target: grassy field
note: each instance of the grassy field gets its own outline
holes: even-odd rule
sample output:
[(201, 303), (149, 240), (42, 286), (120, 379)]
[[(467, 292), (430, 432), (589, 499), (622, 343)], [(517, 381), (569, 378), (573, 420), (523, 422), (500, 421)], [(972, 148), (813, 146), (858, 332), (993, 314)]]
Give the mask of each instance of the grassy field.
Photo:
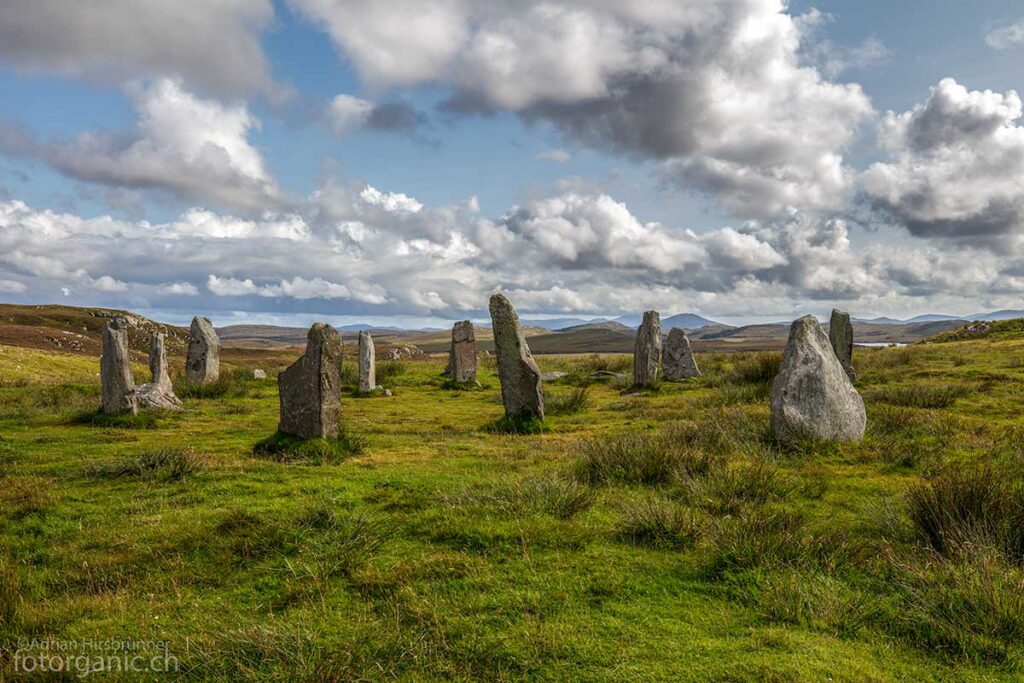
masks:
[(114, 427), (89, 421), (98, 404), (97, 359), (0, 346), (0, 681), (14, 678), (12, 659), (19, 638), (167, 640), (181, 667), (177, 680), (335, 681), (355, 679), (769, 681), (1020, 680), (1024, 673), (1024, 424), (1024, 341), (999, 339), (856, 352), (855, 361), (869, 416), (868, 435), (860, 445), (805, 444), (782, 450), (769, 437), (767, 391), (778, 354), (701, 355), (705, 378), (632, 396), (615, 382), (587, 384), (592, 369), (627, 369), (628, 357), (538, 357), (543, 370), (571, 373), (545, 387), (550, 414), (540, 435), (507, 435), (491, 428), (502, 412), (493, 366), (486, 358), (479, 391), (446, 390), (439, 375), (444, 362), (380, 363), (377, 379), (395, 391), (392, 398), (342, 398), (349, 449), (283, 460), (253, 455), (254, 445), (275, 433), (278, 407), (275, 381), (245, 379), (253, 366), (276, 371), (287, 358), (226, 357), (225, 382), (207, 395), (185, 399), (185, 410)]

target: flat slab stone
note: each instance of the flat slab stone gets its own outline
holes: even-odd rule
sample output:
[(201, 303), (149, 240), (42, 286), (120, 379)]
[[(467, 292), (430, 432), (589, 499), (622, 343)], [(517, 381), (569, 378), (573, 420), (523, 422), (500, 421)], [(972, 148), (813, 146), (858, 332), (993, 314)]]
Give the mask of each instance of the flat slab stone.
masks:
[(530, 351), (520, 327), (518, 315), (508, 298), (501, 294), (495, 294), (490, 297), (489, 304), (503, 405), (507, 416), (518, 418), (544, 418), (541, 373)]
[(341, 335), (330, 325), (315, 322), (307, 334), (307, 344), (304, 355), (277, 376), (280, 405), (279, 431), (305, 439), (318, 438), (333, 438), (339, 435), (342, 345)]
[(771, 387), (771, 421), (774, 434), (779, 441), (788, 442), (804, 438), (839, 441), (860, 441), (863, 437), (866, 425), (866, 414), (863, 400), (850, 381), (821, 326), (813, 316), (806, 316), (793, 322), (779, 372)]

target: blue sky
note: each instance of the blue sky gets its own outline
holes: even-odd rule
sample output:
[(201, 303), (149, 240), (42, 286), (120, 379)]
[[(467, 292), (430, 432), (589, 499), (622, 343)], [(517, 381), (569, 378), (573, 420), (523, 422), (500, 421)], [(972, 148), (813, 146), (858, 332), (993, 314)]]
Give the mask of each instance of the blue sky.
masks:
[(46, 0), (12, 0), (0, 14), (0, 300), (128, 307), (177, 323), (199, 312), (220, 320), (305, 324), (315, 319), (418, 325), (485, 316), (487, 295), (505, 290), (525, 315), (619, 316), (654, 307), (666, 314), (690, 311), (728, 322), (773, 320), (844, 307), (859, 315), (909, 316), (931, 311), (965, 314), (998, 308), (1019, 308), (1024, 282), (1024, 144), (1018, 95), (1024, 51), (1024, 8), (1013, 2), (781, 2), (777, 0), (656, 0), (632, 7), (605, 0), (487, 3), (464, 0), (231, 0), (166, 4), (115, 0), (93, 9)]

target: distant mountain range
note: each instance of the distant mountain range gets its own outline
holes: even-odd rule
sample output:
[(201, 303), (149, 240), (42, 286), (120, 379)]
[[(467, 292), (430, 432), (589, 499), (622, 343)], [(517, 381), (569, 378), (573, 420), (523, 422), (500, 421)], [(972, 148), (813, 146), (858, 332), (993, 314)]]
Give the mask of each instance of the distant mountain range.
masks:
[[(591, 319), (571, 318), (540, 319), (536, 318), (525, 318), (521, 320), (522, 324), (549, 329), (555, 331), (577, 330), (594, 326), (603, 326), (609, 323), (616, 323), (628, 329), (637, 329), (642, 321), (642, 315), (629, 315), (613, 318), (604, 317)], [(670, 316), (661, 320), (661, 326), (665, 331), (675, 327), (688, 330), (694, 330), (709, 326), (723, 326), (722, 324), (692, 313), (684, 313)]]
[(903, 320), (886, 317), (880, 317), (867, 319), (854, 318), (859, 321), (879, 324), (894, 324), (898, 325), (925, 322), (952, 321), (962, 321), (966, 322), (979, 320), (992, 321), (1024, 318), (1024, 310), (1005, 309), (1001, 310), (962, 316), (958, 316), (943, 314), (924, 314)]

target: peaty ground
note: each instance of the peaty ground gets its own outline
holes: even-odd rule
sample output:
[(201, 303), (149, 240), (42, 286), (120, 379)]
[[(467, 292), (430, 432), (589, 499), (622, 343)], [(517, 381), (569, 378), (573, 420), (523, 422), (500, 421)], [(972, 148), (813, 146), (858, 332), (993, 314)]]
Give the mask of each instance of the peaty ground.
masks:
[[(699, 355), (705, 378), (630, 397), (617, 382), (587, 384), (593, 369), (628, 371), (628, 357), (538, 357), (543, 371), (568, 370), (569, 376), (545, 386), (551, 413), (541, 434), (508, 435), (491, 428), (502, 412), (493, 364), (483, 363), (480, 391), (444, 389), (442, 362), (382, 363), (377, 376), (394, 397), (342, 398), (347, 448), (282, 461), (253, 455), (253, 446), (276, 431), (278, 403), (274, 373), (291, 359), (225, 356), (225, 381), (217, 390), (184, 399), (185, 411), (112, 425), (89, 418), (98, 403), (97, 359), (0, 346), (0, 680), (14, 679), (13, 654), (20, 638), (165, 640), (180, 663), (178, 678), (153, 674), (153, 680), (440, 680), (861, 681), (1020, 680), (1024, 634), (1024, 542), (1012, 531), (1024, 473), (1024, 343), (1013, 339), (856, 351), (859, 387), (868, 404), (869, 430), (863, 444), (777, 446), (768, 432), (767, 388), (778, 354)], [(266, 368), (271, 380), (245, 379), (252, 367)], [(95, 679), (139, 680), (135, 674)]]

